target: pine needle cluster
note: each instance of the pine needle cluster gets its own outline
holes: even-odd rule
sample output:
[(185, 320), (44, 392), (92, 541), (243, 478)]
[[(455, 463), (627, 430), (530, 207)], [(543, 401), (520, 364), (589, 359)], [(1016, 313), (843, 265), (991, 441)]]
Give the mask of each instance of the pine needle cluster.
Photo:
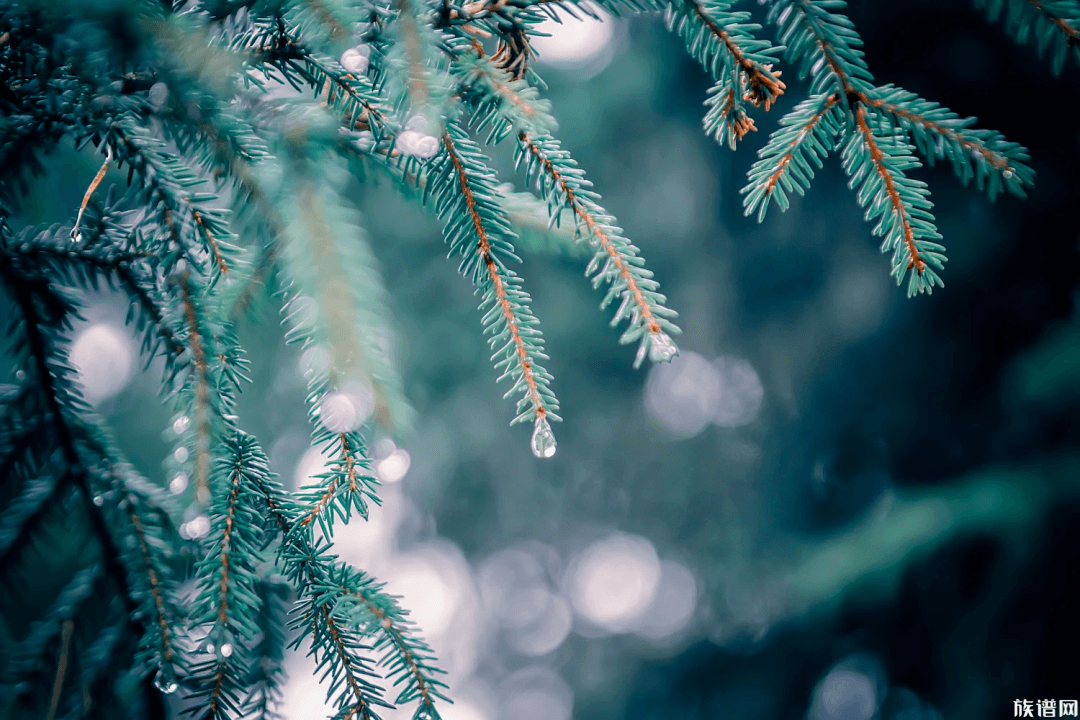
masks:
[[(374, 427), (389, 432), (409, 424), (411, 412), (388, 347), (390, 302), (359, 214), (342, 191), (351, 178), (385, 178), (440, 218), (447, 250), (479, 297), (480, 321), (496, 371), (516, 403), (513, 422), (532, 424), (532, 452), (550, 458), (559, 407), (539, 325), (521, 274), (518, 247), (537, 247), (536, 236), (588, 259), (585, 270), (627, 343), (637, 343), (635, 364), (671, 361), (679, 328), (653, 274), (561, 141), (530, 42), (542, 21), (606, 13), (660, 13), (713, 78), (704, 130), (734, 148), (797, 79), (809, 93), (782, 119), (750, 171), (744, 209), (760, 218), (804, 192), (830, 152), (838, 155), (899, 282), (913, 295), (940, 286), (944, 255), (925, 184), (909, 175), (921, 162), (947, 161), (958, 176), (994, 196), (1005, 190), (1021, 196), (1034, 179), (1024, 148), (902, 88), (876, 84), (841, 0), (768, 0), (765, 15), (776, 42), (732, 0), (476, 0), (103, 0), (96, 2), (8, 0), (0, 5), (0, 287), (13, 310), (5, 326), (15, 382), (3, 386), (0, 430), (0, 714), (6, 717), (163, 716), (168, 701), (196, 718), (274, 717), (287, 646), (314, 655), (339, 718), (377, 718), (380, 707), (412, 705), (417, 720), (434, 720), (447, 697), (434, 656), (405, 612), (375, 579), (332, 554), (332, 529), (380, 501), (366, 444)], [(197, 532), (179, 527), (177, 499), (137, 473), (83, 395), (68, 353), (84, 292), (104, 285), (126, 295), (146, 366), (160, 358), (162, 396), (176, 411), (173, 471), (191, 480), (190, 500), (204, 508), (209, 525)], [(288, 339), (303, 348), (312, 443), (330, 460), (315, 484), (291, 493), (281, 485), (236, 410), (249, 368), (235, 328), (255, 306), (277, 306)], [(19, 203), (46, 155), (65, 143), (95, 155), (100, 165), (78, 208), (48, 227), (18, 225)], [(1080, 5), (1074, 0), (977, 0), (1020, 42), (1032, 41), (1058, 72), (1076, 52)], [(501, 183), (486, 154), (510, 144), (526, 192)], [(127, 171), (125, 189), (99, 189), (109, 170)]]

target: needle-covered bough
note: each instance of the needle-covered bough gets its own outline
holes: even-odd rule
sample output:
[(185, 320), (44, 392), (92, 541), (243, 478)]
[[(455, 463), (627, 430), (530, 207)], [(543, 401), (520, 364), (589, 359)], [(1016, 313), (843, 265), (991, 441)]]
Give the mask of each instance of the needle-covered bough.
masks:
[[(453, 0), (7, 0), (0, 5), (0, 286), (11, 310), (6, 329), (14, 383), (3, 387), (0, 446), (0, 716), (33, 718), (163, 716), (167, 703), (199, 718), (270, 717), (279, 698), (282, 656), (290, 642), (314, 655), (339, 718), (372, 718), (389, 705), (411, 705), (417, 718), (437, 718), (447, 693), (431, 651), (398, 603), (371, 577), (332, 554), (332, 529), (379, 501), (365, 440), (408, 424), (410, 410), (388, 348), (390, 303), (359, 215), (342, 193), (350, 178), (386, 177), (442, 221), (445, 245), (480, 298), (480, 318), (496, 370), (517, 402), (514, 421), (533, 425), (532, 450), (539, 458), (553, 455), (559, 407), (517, 251), (537, 235), (536, 212), (546, 216), (551, 240), (586, 249), (586, 273), (637, 352), (634, 366), (676, 356), (674, 314), (640, 255), (560, 140), (530, 42), (546, 19), (634, 13), (660, 13), (713, 78), (704, 126), (732, 148), (798, 79), (807, 95), (782, 119), (750, 171), (744, 206), (760, 218), (804, 191), (830, 151), (836, 153), (909, 295), (940, 286), (944, 257), (925, 184), (909, 174), (920, 162), (944, 161), (993, 197), (1004, 189), (1021, 196), (1034, 180), (1024, 148), (929, 100), (874, 79), (840, 0), (770, 0), (761, 12), (776, 41), (736, 3), (723, 0), (495, 0), (464, 3)], [(162, 395), (174, 407), (172, 472), (191, 486), (178, 496), (143, 478), (121, 457), (110, 431), (86, 403), (69, 359), (69, 334), (80, 313), (80, 292), (104, 285), (126, 295), (147, 368), (162, 368)], [(249, 308), (278, 303), (288, 340), (302, 345), (313, 443), (329, 461), (316, 483), (295, 493), (282, 488), (236, 410), (248, 367), (235, 327)], [(49, 227), (27, 226), (18, 208), (44, 156), (66, 143), (98, 158), (81, 204)], [(978, 0), (1018, 41), (1032, 39), (1059, 72), (1076, 53), (1080, 7), (1075, 0)], [(525, 193), (498, 179), (485, 153), (511, 144)], [(179, 527), (181, 498), (203, 514)], [(126, 184), (106, 182), (111, 170), (126, 173)]]

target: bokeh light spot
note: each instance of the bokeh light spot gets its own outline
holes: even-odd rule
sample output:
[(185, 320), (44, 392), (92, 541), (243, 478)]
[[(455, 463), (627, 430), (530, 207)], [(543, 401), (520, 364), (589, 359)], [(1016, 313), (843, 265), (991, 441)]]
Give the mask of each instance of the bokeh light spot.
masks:
[(615, 534), (594, 543), (585, 549), (573, 562), (569, 577), (570, 596), (575, 610), (583, 619), (610, 632), (624, 632), (634, 628), (640, 617), (649, 607), (657, 591), (661, 574), (660, 564), (654, 547), (647, 539), (629, 534)]
[(130, 381), (134, 372), (135, 348), (130, 337), (123, 329), (109, 323), (97, 323), (87, 327), (78, 334), (71, 345), (70, 360), (78, 372), (79, 380), (83, 387), (83, 396), (91, 405), (118, 394)]
[(590, 17), (580, 10), (576, 12), (580, 19), (576, 19), (564, 10), (556, 11), (561, 21), (548, 20), (535, 27), (538, 32), (545, 33), (551, 37), (531, 37), (531, 45), (539, 54), (539, 62), (563, 69), (585, 71), (590, 75), (595, 74), (609, 63), (613, 54), (611, 45), (614, 38), (614, 24), (610, 15), (594, 6), (581, 3), (600, 19)]

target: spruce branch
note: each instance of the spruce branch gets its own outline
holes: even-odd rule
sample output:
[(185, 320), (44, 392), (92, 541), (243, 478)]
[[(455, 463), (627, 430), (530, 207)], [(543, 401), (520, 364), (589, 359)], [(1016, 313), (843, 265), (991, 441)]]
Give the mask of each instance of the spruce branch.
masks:
[(187, 324), (189, 347), (193, 358), (195, 381), (195, 398), (196, 470), (197, 496), (201, 502), (206, 503), (210, 500), (210, 456), (211, 434), (209, 414), (209, 371), (199, 319), (191, 289), (190, 275), (185, 271), (180, 274), (178, 281), (181, 292), (184, 317)]
[(719, 143), (727, 142), (734, 150), (737, 141), (742, 139), (756, 127), (744, 108), (743, 103), (768, 110), (786, 88), (773, 67), (777, 55), (784, 47), (774, 47), (766, 40), (755, 38), (753, 33), (761, 29), (760, 25), (749, 23), (749, 12), (730, 12), (731, 0), (675, 0), (666, 7), (665, 14), (669, 29), (683, 37), (689, 51), (713, 76), (715, 84), (709, 91), (710, 97), (706, 104), (711, 108), (704, 121), (706, 133), (715, 136)]
[(865, 93), (857, 93), (859, 100), (891, 119), (906, 131), (915, 142), (916, 148), (932, 165), (935, 159), (949, 159), (956, 174), (965, 185), (974, 177), (979, 190), (986, 189), (991, 200), (1004, 188), (1021, 197), (1025, 195), (1023, 188), (1034, 184), (1034, 171), (1025, 163), (1030, 159), (1025, 148), (1007, 140), (998, 132), (972, 128), (975, 118), (961, 118), (955, 113), (935, 103), (921, 99), (913, 93), (891, 86), (876, 87), (872, 96)]
[(629, 326), (620, 338), (620, 343), (640, 342), (634, 366), (639, 367), (647, 353), (652, 362), (668, 362), (679, 352), (669, 336), (681, 332), (670, 320), (678, 314), (665, 306), (666, 298), (658, 292), (659, 285), (644, 267), (637, 248), (624, 238), (614, 219), (598, 205), (599, 198), (577, 164), (555, 139), (549, 136), (534, 137), (521, 131), (515, 159), (516, 167), (524, 169), (528, 183), (534, 180), (547, 203), (552, 223), (557, 222), (563, 209), (573, 212), (577, 236), (592, 245), (594, 253), (585, 274), (592, 277), (595, 289), (606, 283), (610, 286), (601, 305), (602, 309), (616, 299), (621, 301), (611, 325), (628, 318)]
[(814, 173), (811, 162), (821, 169), (825, 158), (840, 132), (842, 120), (838, 116), (838, 106), (841, 96), (836, 92), (822, 96), (814, 96), (805, 100), (780, 121), (781, 129), (772, 134), (767, 144), (759, 152), (759, 159), (749, 172), (749, 184), (740, 191), (747, 196), (743, 200), (746, 216), (757, 211), (758, 222), (763, 221), (770, 203), (774, 202), (782, 212), (790, 206), (787, 193), (796, 192), (801, 195), (808, 189)]
[(446, 238), (452, 253), (462, 255), (460, 271), (473, 282), (482, 296), (481, 309), (490, 307), (483, 319), (485, 330), (493, 335), (489, 342), (495, 353), (496, 369), (506, 368), (501, 378), (508, 378), (514, 383), (506, 395), (521, 394), (514, 423), (532, 421), (535, 425), (533, 451), (544, 457), (554, 452), (554, 441), (548, 422), (561, 419), (555, 414), (559, 404), (550, 389), (550, 374), (538, 363), (543, 358), (543, 339), (528, 305), (530, 298), (520, 287), (521, 280), (507, 265), (508, 260), (517, 260), (512, 243), (515, 237), (503, 210), (495, 200), (497, 193), (494, 173), (487, 168), (475, 144), (455, 124), (449, 124), (443, 135), (444, 152), (433, 161), (428, 190), (434, 198), (438, 215), (446, 221)]
[(1054, 75), (1060, 74), (1070, 53), (1080, 63), (1080, 3), (1075, 0), (974, 0), (975, 6), (985, 12), (991, 22), (1002, 22), (1009, 33), (1020, 44), (1033, 42), (1040, 57), (1049, 53), (1049, 60)]
[[(386, 651), (378, 663), (388, 671), (386, 679), (403, 685), (395, 701), (398, 705), (419, 701), (414, 720), (439, 720), (435, 700), (449, 701), (441, 691), (447, 686), (434, 675), (443, 671), (434, 666), (435, 659), (428, 645), (417, 636), (404, 611), (393, 598), (385, 594), (373, 578), (342, 563), (327, 553), (326, 543), (315, 535), (313, 524), (306, 521), (310, 509), (294, 501), (269, 474), (253, 473), (252, 477), (282, 541), (279, 556), (288, 577), (298, 584), (303, 608), (293, 625), (304, 633), (292, 645), (297, 648), (310, 633), (313, 653), (323, 647), (323, 663), (340, 662), (331, 696), (340, 688), (357, 700), (351, 711), (355, 714), (374, 704), (384, 704), (365, 679), (373, 673), (363, 658), (352, 659), (347, 642), (338, 642), (344, 629), (353, 629), (363, 637), (377, 637), (371, 649), (376, 652)], [(338, 696), (338, 707), (349, 707), (350, 700)]]
[(224, 454), (216, 460), (214, 482), (218, 487), (211, 506), (212, 544), (196, 569), (202, 585), (195, 603), (195, 621), (208, 629), (199, 649), (212, 659), (194, 663), (192, 669), (194, 689), (190, 697), (201, 701), (186, 710), (206, 718), (238, 717), (244, 707), (251, 661), (249, 645), (257, 633), (255, 621), (259, 604), (256, 563), (265, 544), (261, 509), (261, 500), (251, 474), (268, 472), (266, 461), (250, 436), (233, 433), (226, 441)]
[[(876, 198), (867, 211), (868, 220), (891, 208), (873, 232), (887, 236), (882, 251), (894, 250), (892, 273), (900, 284), (908, 271), (913, 271), (909, 297), (943, 283), (937, 273), (945, 259), (930, 213), (925, 185), (904, 177), (903, 170), (919, 166), (910, 155), (909, 138), (930, 163), (947, 157), (963, 183), (975, 178), (978, 189), (986, 189), (992, 200), (1004, 187), (1020, 196), (1033, 183), (1034, 173), (1025, 163), (1029, 158), (1024, 148), (1005, 139), (1000, 133), (972, 128), (974, 118), (962, 119), (950, 110), (893, 86), (876, 87), (861, 50), (863, 43), (850, 20), (837, 12), (847, 6), (844, 0), (774, 0), (767, 19), (776, 25), (789, 62), (798, 63), (800, 80), (810, 75), (812, 98), (836, 96), (844, 121), (837, 147), (844, 146), (844, 167), (852, 177), (851, 187), (862, 184), (858, 200), (863, 207)], [(808, 164), (799, 161), (800, 172), (794, 183), (785, 171), (796, 157), (778, 149), (793, 131), (789, 128), (775, 134), (750, 173), (750, 184), (743, 190), (748, 213), (757, 207), (762, 221), (770, 196), (786, 209), (785, 191), (805, 192), (812, 174)], [(806, 116), (807, 105), (800, 105), (789, 117), (791, 122), (815, 126), (814, 115)], [(820, 143), (810, 157), (820, 165), (827, 148)], [(889, 139), (885, 145), (874, 133)], [(774, 192), (778, 181), (782, 186), (780, 193)], [(794, 133), (794, 139), (811, 136)]]
[(875, 235), (884, 236), (882, 252), (893, 251), (893, 273), (900, 285), (910, 271), (909, 296), (924, 292), (931, 293), (934, 285), (944, 286), (936, 271), (944, 264), (943, 246), (933, 241), (941, 238), (934, 226), (925, 183), (907, 178), (903, 171), (919, 165), (905, 139), (896, 136), (883, 138), (876, 135), (867, 118), (868, 111), (860, 105), (856, 110), (857, 132), (851, 135), (842, 153), (845, 170), (851, 178), (850, 185), (856, 191), (860, 205), (867, 207), (866, 220), (880, 219), (874, 230)]
[[(750, 173), (744, 204), (760, 217), (805, 191), (829, 150), (838, 151), (857, 197), (893, 257), (893, 273), (913, 294), (933, 288), (944, 259), (924, 186), (906, 174), (918, 161), (948, 160), (959, 177), (988, 191), (1021, 194), (1034, 180), (1025, 149), (941, 106), (889, 85), (877, 86), (864, 60), (861, 41), (838, 0), (773, 0), (768, 18), (780, 32), (775, 47), (729, 0), (482, 0), (467, 3), (402, 0), (375, 6), (335, 0), (139, 2), (123, 18), (91, 8), (14, 1), (0, 7), (0, 286), (12, 302), (9, 336), (19, 387), (0, 393), (0, 581), (16, 586), (32, 571), (62, 566), (65, 574), (17, 643), (2, 632), (3, 651), (14, 648), (11, 676), (0, 679), (49, 718), (135, 714), (164, 717), (163, 694), (179, 690), (187, 712), (209, 717), (272, 717), (279, 694), (291, 594), (295, 643), (314, 655), (339, 718), (375, 717), (392, 683), (396, 704), (414, 705), (416, 720), (434, 720), (445, 694), (433, 654), (404, 609), (372, 577), (337, 560), (330, 543), (335, 527), (379, 502), (379, 484), (370, 471), (368, 410), (380, 425), (407, 425), (408, 408), (391, 358), (390, 305), (372, 246), (344, 188), (373, 168), (440, 217), (445, 240), (476, 289), (495, 365), (517, 403), (514, 422), (533, 422), (533, 452), (545, 458), (555, 451), (550, 421), (559, 419), (539, 327), (513, 262), (522, 227), (563, 252), (580, 249), (592, 256), (585, 274), (604, 292), (602, 308), (618, 300), (613, 325), (629, 320), (621, 341), (639, 343), (635, 364), (671, 359), (677, 326), (657, 283), (581, 171), (552, 135), (557, 125), (531, 60), (541, 21), (660, 10), (713, 78), (704, 128), (732, 146), (755, 128), (752, 107), (770, 107), (787, 89), (774, 65), (781, 52), (811, 86), (810, 97), (782, 119)], [(146, 366), (162, 357), (161, 393), (178, 412), (173, 429), (211, 523), (206, 540), (172, 526), (180, 514), (162, 490), (132, 471), (80, 392), (67, 345), (80, 309), (72, 294), (104, 287), (124, 293)], [(237, 400), (247, 368), (233, 321), (265, 286), (278, 291), (287, 339), (302, 344), (313, 444), (328, 462), (314, 483), (290, 494), (278, 485), (255, 439), (238, 431)], [(47, 153), (70, 142), (95, 154), (81, 203), (50, 227), (12, 232), (7, 224)], [(1057, 72), (1077, 40), (1076, 0), (985, 0), (984, 7), (1023, 42), (1033, 36)], [(516, 161), (538, 196), (501, 184), (469, 132), (482, 132), (491, 146), (513, 136)], [(127, 189), (105, 184), (117, 168), (128, 172)], [(195, 602), (178, 602), (181, 587), (196, 587)]]

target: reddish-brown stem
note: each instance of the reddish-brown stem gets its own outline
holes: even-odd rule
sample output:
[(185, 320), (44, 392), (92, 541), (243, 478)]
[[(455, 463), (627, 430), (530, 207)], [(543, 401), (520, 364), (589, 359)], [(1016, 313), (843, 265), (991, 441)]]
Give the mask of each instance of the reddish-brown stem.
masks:
[(131, 510), (130, 514), (147, 571), (151, 595), (153, 599), (158, 623), (162, 640), (162, 657), (165, 662), (172, 662), (172, 650), (164, 600), (158, 576), (153, 566), (151, 555), (148, 544), (145, 538), (145, 532), (141, 521), (135, 512)]
[(180, 285), (185, 312), (185, 316), (189, 326), (189, 340), (196, 369), (196, 432), (197, 436), (196, 459), (196, 476), (197, 496), (200, 501), (206, 501), (209, 497), (209, 446), (210, 434), (208, 406), (208, 366), (189, 286), (188, 274), (184, 272), (180, 278)]
[(486, 229), (477, 209), (477, 204), (469, 183), (468, 178), (449, 133), (444, 133), (443, 141), (456, 173), (478, 239), (481, 258), (492, 281), (497, 301), (501, 308), (509, 330), (527, 386), (527, 391), (538, 418), (546, 416), (546, 409), (541, 401), (531, 362), (510, 302), (507, 296), (505, 285), (496, 263), (491, 254), (491, 248)]
[(651, 333), (659, 333), (661, 329), (654, 316), (651, 309), (627, 264), (601, 225), (593, 216), (573, 191), (565, 179), (549, 158), (545, 155), (526, 132), (521, 132), (520, 140), (541, 163), (546, 171), (566, 196), (567, 202), (576, 215), (581, 219), (603, 249), (608, 255), (628, 288), (641, 316)]
[(416, 680), (419, 692), (424, 704), (431, 705), (432, 701), (427, 683), (413, 654), (406, 643), (400, 631), (393, 623), (392, 619), (379, 607), (359, 593), (355, 593), (346, 587), (341, 587), (344, 591), (364, 604), (376, 619), (381, 627), (390, 635), (392, 641), (402, 655), (410, 673)]
[(693, 4), (695, 12), (711, 33), (722, 42), (737, 64), (743, 68), (749, 81), (751, 89), (747, 99), (756, 106), (763, 103), (767, 112), (770, 108), (772, 102), (786, 90), (786, 85), (776, 77), (779, 73), (771, 73), (771, 66), (763, 66), (746, 56), (728, 32), (706, 13), (700, 3), (695, 1)]
[(326, 623), (327, 629), (334, 643), (335, 649), (340, 658), (345, 672), (347, 684), (357, 700), (357, 704), (345, 716), (346, 720), (359, 712), (363, 718), (368, 716), (368, 704), (364, 697), (354, 674), (351, 661), (348, 655), (347, 650), (328, 608), (324, 604), (321, 608)]
[[(215, 262), (220, 269), (223, 275), (228, 275), (229, 269), (216, 240), (210, 232), (200, 211), (194, 208), (191, 209), (193, 219), (196, 226), (205, 238), (212, 252)], [(188, 202), (190, 206), (190, 198)]]
[(979, 153), (995, 168), (1002, 171), (1011, 170), (1008, 160), (999, 154), (994, 152), (980, 143), (967, 138), (959, 132), (900, 107), (880, 99), (871, 98), (864, 93), (856, 91), (855, 95), (863, 102), (872, 107), (901, 118), (956, 141), (967, 150)]
[(1065, 20), (1052, 14), (1045, 9), (1042, 0), (1029, 0), (1030, 4), (1041, 11), (1056, 25), (1067, 35), (1071, 43), (1076, 43), (1080, 42), (1080, 33)]
[[(219, 587), (218, 621), (224, 626), (227, 622), (229, 599), (230, 546), (235, 518), (235, 511), (240, 489), (241, 472), (239, 468), (234, 471), (232, 482), (232, 487), (228, 502), (226, 516), (221, 545), (221, 557), (222, 571)], [(217, 708), (224, 683), (225, 673), (225, 666), (219, 663), (218, 669), (215, 676), (215, 686), (209, 700), (211, 717), (216, 716)]]
[(926, 265), (915, 243), (913, 232), (902, 200), (890, 174), (884, 164), (884, 155), (878, 146), (866, 121), (864, 108), (858, 107), (856, 111), (856, 122), (860, 131), (863, 135), (871, 156), (876, 171), (883, 180), (888, 197), (901, 223), (903, 231), (903, 239), (909, 255), (908, 269), (914, 268), (919, 275), (924, 272)]
[(825, 105), (805, 124), (800, 132), (790, 144), (787, 150), (780, 159), (775, 171), (769, 176), (766, 186), (765, 197), (770, 197), (786, 166), (793, 159), (796, 146), (813, 130), (833, 105), (839, 101), (839, 95), (835, 93), (826, 100)]

